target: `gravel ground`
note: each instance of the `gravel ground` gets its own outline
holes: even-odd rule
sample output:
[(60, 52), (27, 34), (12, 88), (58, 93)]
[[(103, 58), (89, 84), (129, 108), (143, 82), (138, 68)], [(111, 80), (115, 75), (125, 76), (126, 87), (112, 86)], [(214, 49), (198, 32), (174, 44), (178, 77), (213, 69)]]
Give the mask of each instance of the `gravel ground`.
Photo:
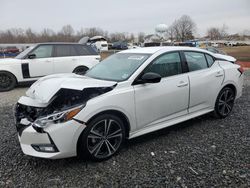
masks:
[(15, 128), (13, 124), (12, 110), (13, 105), (17, 98), (25, 92), (27, 88), (19, 88), (10, 92), (0, 93), (0, 115), (1, 113), (0, 130), (0, 187), (92, 187), (243, 187), (250, 187), (250, 87), (250, 75), (245, 78), (245, 85), (243, 95), (236, 103), (232, 114), (227, 119), (215, 119), (209, 114), (138, 138), (128, 141), (118, 155), (105, 162), (96, 163), (75, 158), (56, 160), (48, 160), (30, 157), (23, 154), (19, 145)]

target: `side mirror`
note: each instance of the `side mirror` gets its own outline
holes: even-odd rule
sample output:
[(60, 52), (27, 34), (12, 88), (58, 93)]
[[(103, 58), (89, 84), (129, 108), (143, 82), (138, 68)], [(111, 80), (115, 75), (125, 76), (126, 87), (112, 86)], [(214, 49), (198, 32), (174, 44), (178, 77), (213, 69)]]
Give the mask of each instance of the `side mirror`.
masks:
[(36, 54), (29, 54), (28, 57), (28, 59), (35, 59), (36, 58)]
[(142, 83), (159, 83), (161, 80), (161, 76), (159, 74), (151, 72), (149, 72), (144, 74), (143, 74), (141, 78)]

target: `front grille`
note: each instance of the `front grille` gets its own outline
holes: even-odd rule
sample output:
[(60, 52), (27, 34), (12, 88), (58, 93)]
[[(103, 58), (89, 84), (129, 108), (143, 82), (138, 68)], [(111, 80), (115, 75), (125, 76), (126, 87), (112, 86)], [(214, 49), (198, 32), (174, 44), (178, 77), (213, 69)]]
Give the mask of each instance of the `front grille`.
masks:
[[(39, 115), (42, 109), (42, 108), (28, 106), (18, 103), (17, 103), (14, 110), (15, 120), (16, 128), (19, 135), (21, 136), (22, 133), (24, 129), (31, 125), (32, 121), (33, 123)], [(23, 119), (27, 119), (28, 120), (26, 121), (31, 123), (26, 123), (24, 124), (20, 121)]]

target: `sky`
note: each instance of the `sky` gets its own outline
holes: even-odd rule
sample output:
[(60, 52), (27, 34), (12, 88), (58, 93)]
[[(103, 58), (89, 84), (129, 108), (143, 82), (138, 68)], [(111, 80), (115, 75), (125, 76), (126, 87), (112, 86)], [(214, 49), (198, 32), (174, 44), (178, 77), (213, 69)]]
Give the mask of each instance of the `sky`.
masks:
[(76, 30), (83, 28), (97, 27), (109, 32), (123, 32), (134, 33), (143, 32), (149, 34), (155, 33), (155, 28), (158, 24), (163, 23), (169, 26), (175, 20), (179, 18), (183, 15), (189, 15), (197, 25), (196, 36), (203, 36), (209, 27), (222, 27), (224, 23), (228, 28), (228, 33), (232, 34), (246, 30), (250, 30), (250, 0), (162, 0), (70, 0), (0, 0), (0, 30), (4, 30), (12, 28), (20, 28), (25, 29), (30, 28), (35, 31), (38, 32), (45, 28), (49, 28), (58, 31), (65, 25), (70, 24)]

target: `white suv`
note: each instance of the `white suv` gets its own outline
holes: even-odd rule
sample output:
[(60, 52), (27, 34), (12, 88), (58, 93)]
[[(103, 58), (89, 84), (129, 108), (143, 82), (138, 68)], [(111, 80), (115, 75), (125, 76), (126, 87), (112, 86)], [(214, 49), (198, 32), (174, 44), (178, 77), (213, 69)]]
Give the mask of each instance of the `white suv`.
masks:
[(14, 58), (0, 60), (0, 91), (7, 91), (13, 89), (16, 85), (18, 83), (37, 80), (39, 78), (48, 75), (56, 73), (71, 73), (84, 74), (87, 70), (95, 65), (99, 62), (100, 57), (97, 53), (91, 46), (83, 45), (75, 43), (40, 43), (42, 44), (37, 44), (28, 48), (24, 51)]

